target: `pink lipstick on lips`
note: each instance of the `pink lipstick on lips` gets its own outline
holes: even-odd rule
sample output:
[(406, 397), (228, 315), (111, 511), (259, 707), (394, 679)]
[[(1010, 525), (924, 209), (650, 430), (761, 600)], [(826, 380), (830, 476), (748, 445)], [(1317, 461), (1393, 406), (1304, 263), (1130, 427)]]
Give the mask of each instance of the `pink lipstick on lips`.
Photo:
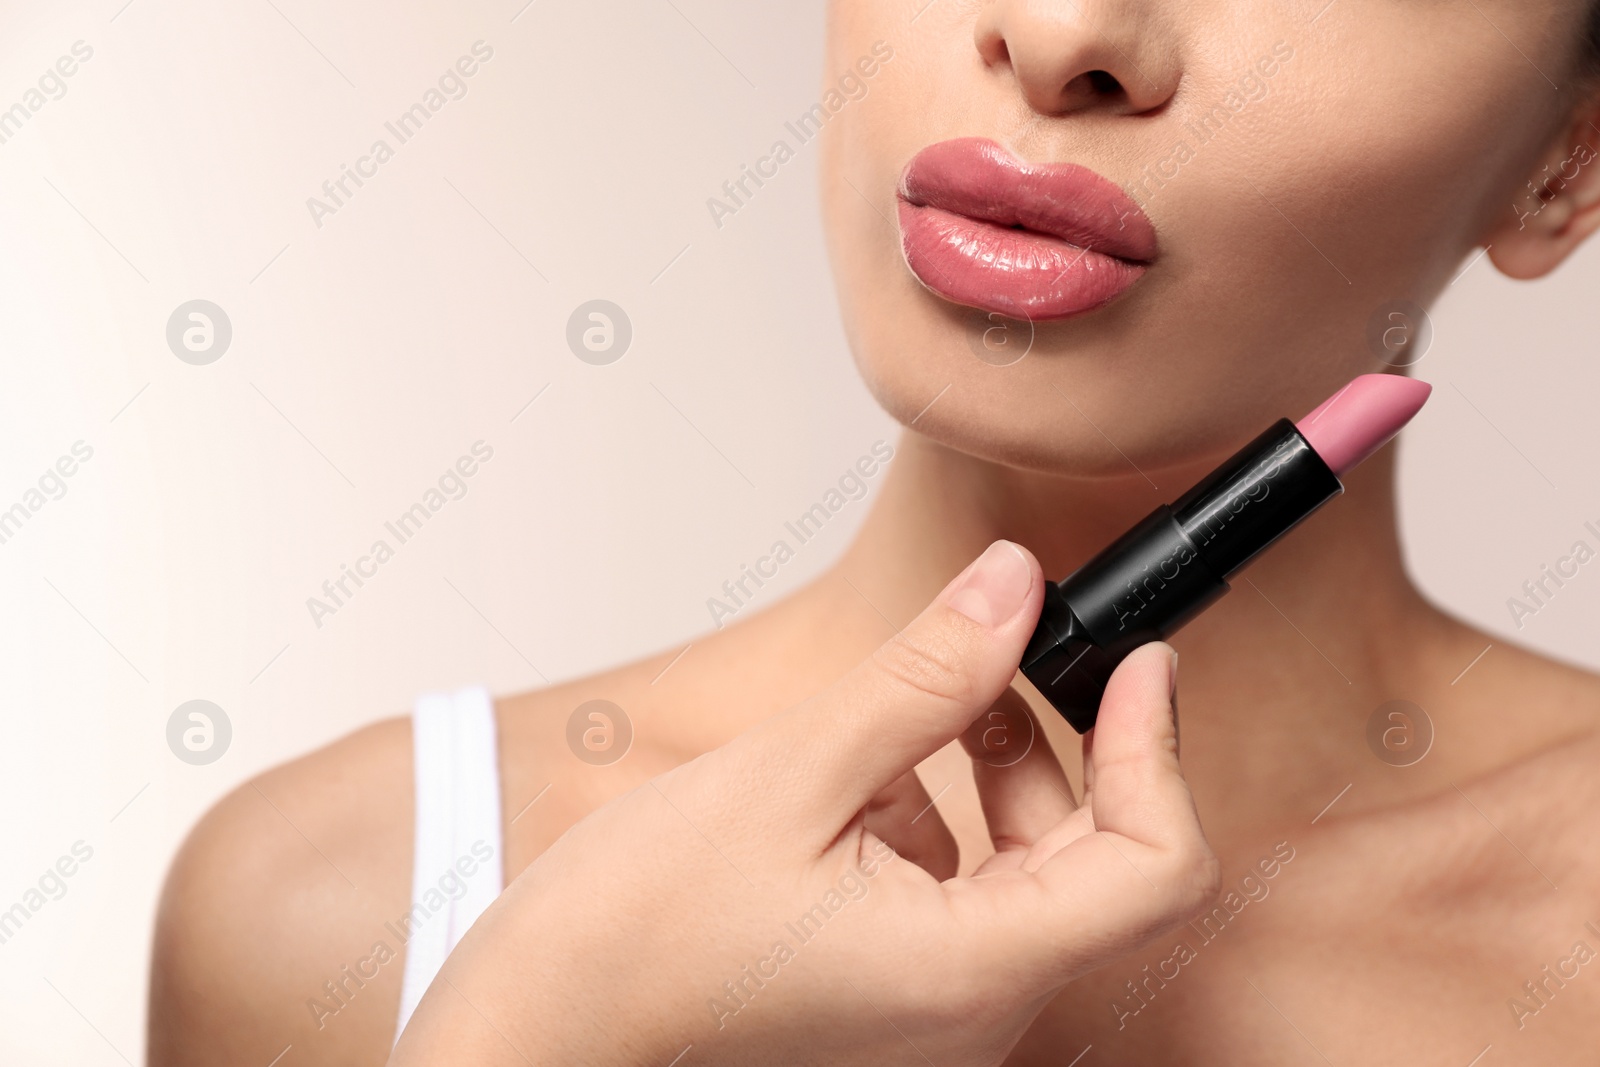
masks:
[(1065, 318), (1104, 306), (1136, 282), (1156, 255), (1156, 237), (1148, 217), (1116, 184), (1086, 168), (1072, 164), (1023, 163), (990, 139), (964, 138), (937, 143), (920, 151), (905, 167), (898, 190), (902, 246), (909, 268), (925, 286), (952, 302), (1019, 319), (1038, 321)]
[(1429, 385), (1396, 375), (1372, 374), (1357, 377), (1297, 424), (1283, 418), (1222, 464), (1171, 505), (1163, 505), (1060, 583), (1047, 583), (1043, 611), (1020, 665), (1024, 674), (1080, 734), (1094, 725), (1103, 691), (1116, 665), (1139, 645), (1168, 637), (1229, 590), (1227, 579), (1344, 489), (1339, 478), (1382, 447), (1420, 410), (1432, 389)]

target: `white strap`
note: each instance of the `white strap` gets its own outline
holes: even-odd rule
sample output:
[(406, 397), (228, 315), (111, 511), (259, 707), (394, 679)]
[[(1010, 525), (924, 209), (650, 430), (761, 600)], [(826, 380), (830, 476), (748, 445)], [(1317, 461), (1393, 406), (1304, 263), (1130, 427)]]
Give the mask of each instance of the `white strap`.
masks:
[(410, 913), (390, 925), (391, 933), (405, 942), (405, 965), (396, 1040), (451, 950), (503, 888), (501, 818), (495, 722), (491, 699), (485, 690), (476, 686), (448, 694), (424, 694), (417, 699), (413, 715), (415, 799), (414, 861)]

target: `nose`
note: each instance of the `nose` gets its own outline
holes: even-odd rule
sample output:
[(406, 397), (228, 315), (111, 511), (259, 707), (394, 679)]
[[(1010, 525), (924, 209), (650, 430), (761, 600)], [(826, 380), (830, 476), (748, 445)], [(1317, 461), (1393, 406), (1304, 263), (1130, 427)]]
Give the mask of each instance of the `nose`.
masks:
[(1141, 114), (1163, 106), (1174, 93), (1181, 75), (1176, 46), (1159, 30), (1157, 4), (1135, 0), (992, 0), (981, 12), (975, 28), (975, 45), (989, 70), (1009, 73), (1031, 108), (1040, 115), (1057, 116), (1096, 110), (1113, 114)]

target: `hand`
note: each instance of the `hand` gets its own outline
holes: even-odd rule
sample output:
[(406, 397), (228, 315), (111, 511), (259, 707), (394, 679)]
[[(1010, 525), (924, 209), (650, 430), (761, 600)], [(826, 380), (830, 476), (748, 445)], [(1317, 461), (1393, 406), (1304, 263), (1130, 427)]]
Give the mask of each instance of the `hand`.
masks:
[(1143, 647), (1117, 668), (1085, 748), (1085, 794), (1081, 805), (1040, 732), (1025, 756), (1008, 768), (975, 763), (978, 789), (996, 852), (972, 877), (939, 879), (895, 853), (866, 823), (864, 808), (924, 759), (958, 736), (981, 755), (986, 710), (1006, 717), (1029, 714), (1009, 685), (1040, 610), (1044, 578), (1032, 555), (1002, 540), (956, 578), (916, 620), (830, 689), (603, 807), (575, 826), (522, 874), (472, 928), (429, 990), (395, 1050), (391, 1064), (671, 1064), (843, 1064), (998, 1065), (1046, 1003), (1074, 979), (1134, 950), (1199, 911), (1217, 892), (1218, 871), (1178, 765), (1172, 702), (1175, 654), (1163, 643)]

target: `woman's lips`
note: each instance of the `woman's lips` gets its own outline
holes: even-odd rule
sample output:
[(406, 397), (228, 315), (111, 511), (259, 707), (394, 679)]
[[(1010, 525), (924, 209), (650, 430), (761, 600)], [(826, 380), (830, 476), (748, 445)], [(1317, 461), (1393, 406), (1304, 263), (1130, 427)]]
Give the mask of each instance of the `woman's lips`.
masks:
[(1121, 188), (1087, 168), (1071, 164), (1028, 164), (1016, 159), (991, 140), (965, 137), (931, 145), (914, 156), (904, 170), (898, 191), (902, 246), (909, 267), (923, 284), (947, 300), (1014, 318), (1035, 321), (1064, 318), (1102, 307), (1135, 283), (1156, 255), (1156, 237), (1148, 217)]

